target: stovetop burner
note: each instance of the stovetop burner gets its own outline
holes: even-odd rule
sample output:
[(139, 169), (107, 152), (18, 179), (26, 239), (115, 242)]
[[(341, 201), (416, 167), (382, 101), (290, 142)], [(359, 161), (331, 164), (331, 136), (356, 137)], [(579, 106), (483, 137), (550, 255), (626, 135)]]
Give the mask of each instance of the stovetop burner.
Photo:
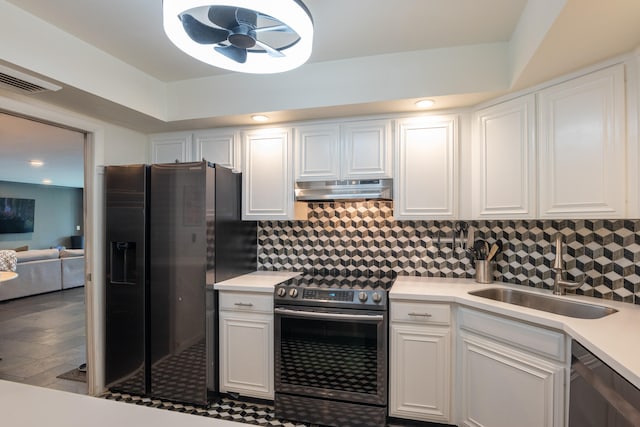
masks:
[(314, 269), (306, 272), (290, 280), (286, 283), (288, 286), (311, 287), (338, 289), (377, 290), (389, 291), (397, 275), (396, 273), (382, 274), (371, 274), (360, 272), (355, 272), (351, 273), (336, 269)]
[(275, 305), (299, 305), (310, 306), (386, 310), (387, 304), (387, 292), (395, 279), (395, 275), (368, 275), (364, 274), (352, 275), (346, 275), (336, 270), (313, 270), (291, 279), (277, 286), (275, 290)]

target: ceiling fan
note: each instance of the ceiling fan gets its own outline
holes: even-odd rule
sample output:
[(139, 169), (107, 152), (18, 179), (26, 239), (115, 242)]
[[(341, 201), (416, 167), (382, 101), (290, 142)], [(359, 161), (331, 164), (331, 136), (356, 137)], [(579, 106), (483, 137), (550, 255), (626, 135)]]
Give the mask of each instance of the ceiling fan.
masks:
[[(174, 44), (192, 56), (210, 64), (236, 71), (255, 73), (269, 73), (285, 71), (303, 64), (310, 56), (313, 25), (309, 11), (299, 0), (273, 0), (257, 2), (254, 7), (248, 7), (252, 2), (248, 0), (219, 1), (214, 4), (201, 0), (190, 0), (192, 8), (182, 2), (164, 0), (164, 19), (165, 31)], [(175, 24), (177, 20), (180, 24), (178, 30)]]

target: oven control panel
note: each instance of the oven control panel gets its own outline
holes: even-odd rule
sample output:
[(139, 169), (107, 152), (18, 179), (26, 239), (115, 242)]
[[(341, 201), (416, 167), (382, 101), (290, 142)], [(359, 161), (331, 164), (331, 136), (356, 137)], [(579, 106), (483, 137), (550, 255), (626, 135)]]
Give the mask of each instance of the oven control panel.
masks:
[(315, 287), (308, 287), (290, 286), (283, 284), (277, 286), (275, 290), (275, 301), (279, 303), (292, 303), (308, 305), (318, 305), (339, 306), (344, 305), (373, 306), (382, 307), (386, 306), (387, 294), (385, 290), (361, 289), (331, 289)]

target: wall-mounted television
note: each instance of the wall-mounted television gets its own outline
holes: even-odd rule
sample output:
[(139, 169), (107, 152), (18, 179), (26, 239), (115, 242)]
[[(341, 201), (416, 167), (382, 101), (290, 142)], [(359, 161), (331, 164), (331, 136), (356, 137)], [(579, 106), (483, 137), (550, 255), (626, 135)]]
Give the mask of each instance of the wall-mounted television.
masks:
[(32, 233), (34, 228), (35, 199), (25, 199), (0, 197), (0, 234), (17, 233)]

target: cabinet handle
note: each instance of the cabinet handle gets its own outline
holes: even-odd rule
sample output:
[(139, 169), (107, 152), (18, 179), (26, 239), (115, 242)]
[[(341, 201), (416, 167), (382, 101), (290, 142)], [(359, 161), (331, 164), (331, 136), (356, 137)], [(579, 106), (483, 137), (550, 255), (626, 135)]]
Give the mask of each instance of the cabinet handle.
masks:
[(432, 317), (432, 315), (428, 313), (418, 313), (412, 312), (408, 314), (410, 315), (408, 316), (415, 316), (428, 318)]
[(251, 303), (245, 303), (241, 302), (237, 302), (233, 304), (241, 307), (251, 307), (254, 305)]

